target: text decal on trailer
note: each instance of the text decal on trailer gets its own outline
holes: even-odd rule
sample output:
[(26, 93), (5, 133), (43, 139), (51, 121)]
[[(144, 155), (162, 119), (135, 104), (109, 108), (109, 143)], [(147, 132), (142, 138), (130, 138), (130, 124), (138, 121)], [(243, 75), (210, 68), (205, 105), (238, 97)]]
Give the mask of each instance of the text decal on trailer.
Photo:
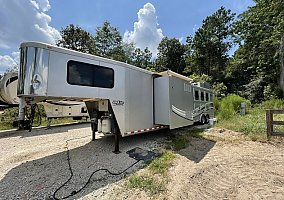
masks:
[(114, 106), (123, 106), (124, 105), (124, 101), (118, 100), (113, 100), (112, 103)]

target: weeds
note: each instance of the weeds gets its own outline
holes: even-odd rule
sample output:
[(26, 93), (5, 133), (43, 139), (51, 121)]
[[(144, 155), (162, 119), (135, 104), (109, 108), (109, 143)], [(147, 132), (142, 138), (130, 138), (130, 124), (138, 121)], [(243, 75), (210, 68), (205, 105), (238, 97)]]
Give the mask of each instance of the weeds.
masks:
[(216, 99), (214, 101), (215, 105), (217, 105), (216, 110), (217, 115), (220, 120), (232, 118), (233, 116), (237, 115), (240, 109), (240, 106), (242, 102), (245, 102), (249, 108), (251, 104), (251, 102), (237, 95), (233, 94), (227, 96), (220, 101)]
[(127, 182), (128, 187), (132, 188), (141, 189), (145, 191), (151, 193), (149, 194), (153, 195), (157, 194), (163, 191), (165, 191), (165, 184), (162, 182), (157, 181), (154, 177), (150, 176), (149, 175), (145, 176), (134, 174), (135, 175), (131, 175), (128, 179), (128, 184)]
[[(277, 99), (273, 99), (263, 102), (262, 104), (258, 105), (254, 108), (249, 109), (246, 115), (242, 116), (238, 114), (232, 115), (231, 117), (223, 118), (218, 118), (217, 128), (218, 127), (220, 127), (228, 129), (246, 134), (248, 138), (254, 141), (262, 141), (266, 140), (266, 114), (265, 109), (274, 108), (284, 109), (284, 101), (282, 100)], [(284, 121), (284, 115), (275, 115), (273, 120)], [(275, 131), (284, 132), (284, 126), (275, 126)], [(219, 114), (216, 115), (219, 116)]]
[(187, 147), (192, 137), (201, 137), (203, 130), (199, 129), (197, 129), (193, 130), (180, 132), (179, 134), (174, 135), (174, 136), (168, 144), (167, 148), (170, 149), (172, 149), (178, 151)]
[(163, 175), (166, 173), (169, 168), (170, 167), (172, 166), (172, 162), (175, 156), (173, 152), (169, 151), (166, 151), (166, 152), (162, 154), (163, 155), (158, 158), (154, 159), (149, 165), (149, 171), (150, 169), (153, 173), (157, 173)]
[(155, 159), (146, 167), (144, 172), (138, 175), (138, 174), (131, 175), (128, 179), (126, 185), (130, 188), (134, 188), (143, 190), (151, 195), (159, 194), (160, 193), (166, 190), (165, 184), (168, 180), (167, 173), (168, 170), (172, 165), (173, 160), (175, 157), (174, 153), (170, 151), (165, 151), (161, 156)]

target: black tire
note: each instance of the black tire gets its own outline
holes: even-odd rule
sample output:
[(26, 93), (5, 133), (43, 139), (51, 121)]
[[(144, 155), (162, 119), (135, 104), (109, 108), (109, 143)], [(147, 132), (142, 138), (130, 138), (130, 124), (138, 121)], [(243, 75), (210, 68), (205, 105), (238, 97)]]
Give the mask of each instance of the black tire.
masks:
[(209, 122), (210, 117), (207, 113), (206, 118), (206, 124), (210, 123)]
[(202, 125), (206, 124), (206, 120), (207, 121), (205, 116), (203, 114), (200, 121), (200, 122)]

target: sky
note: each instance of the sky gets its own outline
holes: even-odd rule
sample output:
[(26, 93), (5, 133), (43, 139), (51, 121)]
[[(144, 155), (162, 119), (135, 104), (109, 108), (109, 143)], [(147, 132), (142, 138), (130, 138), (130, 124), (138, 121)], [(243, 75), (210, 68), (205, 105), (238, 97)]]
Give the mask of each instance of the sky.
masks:
[(19, 63), (19, 47), (21, 42), (26, 41), (38, 41), (53, 44), (60, 38), (60, 30), (72, 23), (81, 27), (91, 33), (95, 35), (96, 28), (101, 26), (105, 20), (109, 21), (111, 25), (117, 27), (123, 37), (124, 42), (134, 42), (136, 46), (143, 49), (147, 46), (156, 56), (157, 52), (157, 47), (162, 38), (166, 36), (170, 38), (175, 37), (184, 43), (187, 36), (194, 35), (195, 31), (202, 25), (202, 20), (216, 11), (222, 6), (238, 14), (240, 14), (250, 6), (254, 5), (253, 0), (147, 0), (66, 0), (0, 0), (0, 74), (4, 73), (6, 69)]

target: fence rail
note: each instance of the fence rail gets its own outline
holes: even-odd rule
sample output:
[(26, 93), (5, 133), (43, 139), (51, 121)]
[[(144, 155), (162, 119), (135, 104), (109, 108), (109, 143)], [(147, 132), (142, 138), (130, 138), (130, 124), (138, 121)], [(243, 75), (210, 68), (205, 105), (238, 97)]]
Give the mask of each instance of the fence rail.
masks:
[(270, 110), (266, 110), (266, 117), (267, 131), (267, 135), (268, 139), (272, 136), (283, 136), (284, 138), (284, 133), (282, 132), (274, 132), (273, 127), (273, 125), (284, 125), (284, 121), (274, 121), (273, 119), (273, 115), (276, 114), (284, 114), (284, 110), (274, 109), (268, 109)]

